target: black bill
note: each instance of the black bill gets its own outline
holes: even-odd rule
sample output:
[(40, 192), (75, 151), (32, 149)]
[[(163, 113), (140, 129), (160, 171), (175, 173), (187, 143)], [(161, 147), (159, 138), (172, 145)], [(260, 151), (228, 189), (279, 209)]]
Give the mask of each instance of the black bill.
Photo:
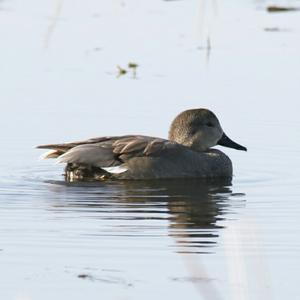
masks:
[(221, 138), (218, 142), (217, 144), (223, 146), (236, 149), (239, 150), (247, 151), (247, 148), (243, 146), (238, 144), (230, 139), (224, 132)]

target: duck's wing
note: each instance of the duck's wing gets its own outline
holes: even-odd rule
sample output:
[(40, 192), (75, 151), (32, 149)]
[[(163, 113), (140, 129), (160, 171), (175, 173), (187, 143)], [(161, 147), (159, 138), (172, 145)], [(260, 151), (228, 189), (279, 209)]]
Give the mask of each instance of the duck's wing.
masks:
[(56, 158), (62, 155), (71, 149), (80, 145), (94, 144), (99, 143), (110, 141), (114, 141), (123, 138), (135, 137), (132, 135), (128, 135), (126, 136), (113, 136), (98, 137), (85, 140), (78, 141), (66, 143), (56, 144), (45, 144), (36, 146), (36, 148), (41, 149), (51, 149), (51, 150), (45, 153), (42, 157), (44, 159), (52, 158)]
[(71, 163), (88, 165), (96, 167), (104, 168), (122, 165), (131, 158), (143, 156), (157, 156), (171, 143), (167, 140), (152, 137), (132, 135), (133, 136), (110, 137), (98, 138), (80, 142), (52, 145), (42, 145), (37, 148), (43, 148), (52, 149), (56, 152), (52, 156), (48, 156), (49, 158), (54, 156), (58, 157), (58, 161), (62, 163)]

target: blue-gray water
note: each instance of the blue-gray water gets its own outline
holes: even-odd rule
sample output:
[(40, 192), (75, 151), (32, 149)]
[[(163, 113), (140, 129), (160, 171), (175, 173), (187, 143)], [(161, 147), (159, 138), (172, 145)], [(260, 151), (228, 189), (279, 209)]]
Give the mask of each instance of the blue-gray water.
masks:
[[(270, 1), (148, 1), (132, 0), (96, 1), (46, 0), (11, 1), (0, 1), (0, 80), (0, 133), (1, 137), (0, 184), (0, 298), (9, 300), (64, 299), (179, 299), (183, 298), (213, 300), (226, 299), (297, 299), (300, 261), (300, 182), (299, 178), (300, 156), (299, 86), (300, 70), (300, 12), (268, 13), (266, 9)], [(249, 148), (247, 153), (223, 148), (235, 164), (233, 182), (204, 183), (197, 181), (110, 182), (95, 184), (65, 184), (62, 177), (63, 167), (51, 161), (39, 161), (38, 157), (42, 152), (33, 148), (37, 144), (70, 141), (96, 136), (135, 133), (166, 137), (170, 121), (181, 110), (204, 106), (215, 112), (228, 136)], [(138, 64), (135, 78), (132, 70), (118, 78), (118, 66), (125, 68), (130, 61)], [(285, 1), (288, 6), (298, 6), (300, 1)]]

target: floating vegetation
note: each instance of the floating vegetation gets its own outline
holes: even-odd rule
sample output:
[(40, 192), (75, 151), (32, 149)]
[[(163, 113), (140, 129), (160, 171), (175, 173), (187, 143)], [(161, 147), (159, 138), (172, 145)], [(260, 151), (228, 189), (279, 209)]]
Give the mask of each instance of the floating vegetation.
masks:
[(49, 24), (45, 34), (44, 43), (44, 48), (47, 49), (48, 49), (49, 46), (51, 41), (51, 38), (58, 24), (59, 19), (62, 12), (63, 4), (63, 0), (58, 0), (55, 8), (54, 15), (52, 16), (50, 24)]
[(211, 41), (209, 36), (208, 35), (206, 42), (206, 46), (202, 47), (204, 46), (201, 47), (201, 46), (196, 49), (201, 50), (205, 50), (206, 52), (206, 62), (208, 63), (210, 58), (211, 48), (212, 48), (211, 45)]
[(138, 64), (133, 62), (129, 62), (128, 64), (128, 68), (132, 70), (133, 76), (133, 78), (136, 78), (136, 70), (138, 66)]
[(117, 77), (120, 77), (126, 74), (127, 72), (127, 70), (123, 68), (122, 68), (119, 66), (117, 66), (118, 70), (118, 74)]
[(119, 66), (119, 65), (117, 66), (118, 70), (118, 74), (117, 76), (118, 78), (126, 74), (131, 70), (132, 76), (134, 78), (136, 78), (136, 71), (139, 65), (137, 63), (133, 62), (129, 62), (127, 66), (128, 70)]
[(196, 48), (199, 50), (207, 50), (205, 51), (210, 52), (212, 47), (211, 46), (211, 41), (209, 35), (206, 40), (206, 45), (204, 46), (200, 46)]
[(267, 11), (271, 13), (279, 12), (283, 12), (296, 11), (300, 10), (300, 8), (292, 7), (276, 6), (272, 5), (267, 7)]
[(138, 66), (138, 64), (136, 63), (131, 62), (129, 63), (128, 64), (128, 68), (136, 69)]

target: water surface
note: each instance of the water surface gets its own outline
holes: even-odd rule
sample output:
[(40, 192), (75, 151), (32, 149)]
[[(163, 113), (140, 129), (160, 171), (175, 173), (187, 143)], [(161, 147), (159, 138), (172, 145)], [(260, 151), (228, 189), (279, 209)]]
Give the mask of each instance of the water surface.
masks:
[[(300, 243), (299, 203), (300, 185), (298, 173), (300, 162), (299, 117), (300, 31), (299, 12), (269, 14), (266, 9), (269, 1), (142, 1), (134, 0), (94, 1), (47, 0), (40, 2), (31, 0), (23, 1), (0, 1), (0, 75), (2, 84), (0, 91), (0, 131), (2, 142), (0, 164), (0, 299), (145, 299), (162, 298), (183, 299), (297, 299)], [(170, 121), (179, 111), (194, 107), (207, 107), (217, 114), (227, 135), (248, 148), (247, 153), (222, 148), (234, 163), (233, 181), (211, 182), (179, 180), (66, 184), (63, 179), (63, 167), (51, 161), (38, 161), (41, 151), (34, 149), (34, 145), (83, 139), (94, 136), (135, 133), (166, 137)], [(127, 67), (128, 63), (137, 63), (136, 75)], [(119, 77), (118, 66), (129, 72)], [(297, 6), (298, 1), (287, 1), (292, 6)]]

